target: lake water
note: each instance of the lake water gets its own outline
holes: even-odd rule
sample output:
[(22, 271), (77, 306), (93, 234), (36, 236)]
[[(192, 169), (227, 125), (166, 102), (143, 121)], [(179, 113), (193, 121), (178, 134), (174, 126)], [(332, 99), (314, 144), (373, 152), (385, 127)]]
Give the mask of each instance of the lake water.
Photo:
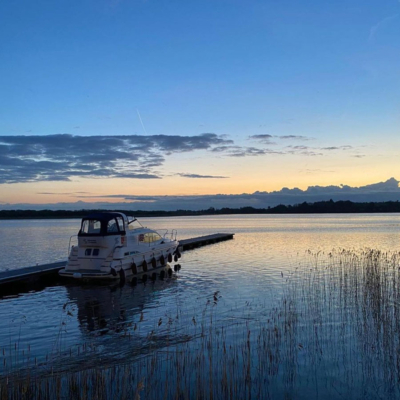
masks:
[[(400, 312), (397, 292), (400, 215), (396, 214), (373, 214), (369, 215), (242, 215), (141, 219), (143, 224), (153, 228), (178, 230), (178, 240), (219, 232), (235, 233), (235, 239), (185, 252), (179, 262), (183, 268), (169, 279), (133, 286), (128, 284), (111, 286), (70, 283), (49, 287), (38, 291), (0, 299), (0, 367), (3, 375), (26, 368), (44, 376), (51, 371), (80, 371), (100, 365), (104, 367), (130, 363), (137, 366), (137, 373), (144, 381), (143, 398), (159, 398), (165, 387), (150, 389), (148, 365), (142, 359), (158, 358), (171, 349), (185, 349), (185, 362), (194, 363), (199, 351), (209, 356), (201, 366), (209, 369), (229, 387), (235, 386), (235, 398), (399, 398), (400, 366)], [(0, 271), (67, 259), (68, 239), (78, 231), (79, 220), (29, 220), (25, 221), (0, 221), (1, 254)], [(177, 375), (176, 359), (173, 369), (166, 357), (159, 370)], [(193, 394), (191, 383), (200, 381), (198, 376), (189, 374), (183, 378)], [(159, 381), (164, 381), (162, 372), (152, 372)], [(173, 385), (169, 384), (168, 396), (174, 395)], [(375, 249), (382, 253), (371, 253), (368, 249)]]

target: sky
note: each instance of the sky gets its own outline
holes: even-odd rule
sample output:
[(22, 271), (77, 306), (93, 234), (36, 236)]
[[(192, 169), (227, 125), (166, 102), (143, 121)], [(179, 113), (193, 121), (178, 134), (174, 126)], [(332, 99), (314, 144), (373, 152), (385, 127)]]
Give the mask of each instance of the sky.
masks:
[[(258, 204), (253, 197), (258, 193), (279, 193), (298, 188), (307, 197), (308, 188), (333, 187), (367, 188), (377, 183), (385, 194), (389, 184), (391, 196), (397, 192), (400, 163), (400, 1), (340, 0), (334, 2), (281, 0), (79, 0), (16, 0), (0, 3), (0, 208), (11, 208), (21, 204), (47, 207), (52, 204), (75, 205), (131, 202), (133, 206), (146, 202), (161, 207), (206, 206), (220, 194), (225, 201), (216, 204), (229, 207), (233, 198), (247, 199), (248, 205)], [(154, 200), (168, 195), (169, 205)]]

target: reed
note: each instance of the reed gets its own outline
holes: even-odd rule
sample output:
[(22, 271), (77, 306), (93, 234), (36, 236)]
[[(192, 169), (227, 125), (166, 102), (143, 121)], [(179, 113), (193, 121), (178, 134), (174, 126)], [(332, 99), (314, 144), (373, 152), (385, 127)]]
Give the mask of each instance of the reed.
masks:
[[(128, 359), (72, 371), (54, 367), (50, 370), (34, 368), (34, 360), (30, 359), (23, 372), (5, 369), (0, 381), (1, 399), (115, 399), (188, 399), (317, 398), (400, 398), (400, 253), (388, 253), (375, 250), (352, 250), (338, 249), (326, 254), (308, 251), (288, 276), (282, 275), (283, 288), (281, 297), (273, 304), (257, 304), (246, 302), (244, 307), (234, 311), (235, 320), (219, 312), (218, 303), (223, 300), (223, 293), (212, 293), (205, 299), (203, 310), (190, 318), (184, 314), (178, 303), (176, 315), (161, 317), (146, 337), (146, 343)], [(135, 346), (135, 337), (144, 333), (134, 324), (125, 331), (125, 339)], [(3, 348), (3, 360), (10, 358)], [(70, 356), (76, 357), (76, 350)]]

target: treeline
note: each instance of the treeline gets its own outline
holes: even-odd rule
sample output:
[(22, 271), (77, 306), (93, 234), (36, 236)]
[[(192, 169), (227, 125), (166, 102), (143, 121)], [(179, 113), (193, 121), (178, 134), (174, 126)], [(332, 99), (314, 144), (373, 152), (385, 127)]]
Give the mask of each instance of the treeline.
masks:
[[(274, 207), (262, 208), (245, 207), (239, 208), (226, 208), (216, 209), (212, 207), (204, 210), (195, 211), (189, 210), (164, 211), (122, 210), (117, 210), (128, 215), (133, 215), (137, 217), (157, 217), (180, 216), (215, 215), (240, 214), (302, 214), (325, 213), (379, 213), (400, 212), (400, 202), (398, 201), (357, 203), (349, 201), (333, 201), (331, 200), (312, 203), (302, 202), (304, 203), (293, 205), (279, 205)], [(97, 212), (103, 212), (107, 210), (75, 210), (71, 211), (67, 210), (0, 210), (0, 219), (46, 219), (81, 218), (90, 213)]]

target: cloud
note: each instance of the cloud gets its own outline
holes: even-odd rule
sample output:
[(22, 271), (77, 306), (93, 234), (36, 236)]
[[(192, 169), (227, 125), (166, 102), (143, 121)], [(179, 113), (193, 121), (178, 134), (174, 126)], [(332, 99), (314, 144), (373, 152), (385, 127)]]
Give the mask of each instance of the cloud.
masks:
[(252, 147), (242, 147), (234, 145), (229, 146), (220, 146), (216, 147), (211, 151), (219, 153), (219, 152), (224, 153), (226, 156), (233, 157), (260, 156), (270, 154), (284, 154), (283, 152), (269, 149)]
[[(79, 136), (72, 134), (0, 136), (0, 184), (7, 184), (23, 182), (54, 181), (68, 182), (77, 177), (84, 178), (162, 179), (163, 175), (160, 171), (168, 157), (174, 154), (204, 151), (221, 156), (239, 158), (272, 155), (320, 156), (327, 152), (354, 149), (350, 146), (312, 147), (302, 145), (292, 145), (274, 149), (266, 148), (264, 144), (277, 145), (269, 139), (274, 138), (285, 140), (310, 140), (310, 138), (295, 135), (277, 136), (266, 134), (249, 136), (251, 140), (258, 141), (259, 146), (239, 146), (225, 135), (217, 135), (213, 133), (205, 133), (193, 136), (175, 135)], [(201, 178), (216, 178), (212, 176), (180, 173), (182, 177)], [(226, 177), (216, 176), (221, 179)]]
[(275, 137), (274, 136), (269, 134), (261, 134), (257, 135), (253, 135), (249, 136), (249, 139), (254, 140), (256, 140), (260, 142), (268, 144), (272, 144), (273, 142), (270, 140)]
[(35, 194), (42, 195), (60, 195), (73, 196), (85, 194), (87, 194), (90, 192), (38, 192)]
[(222, 152), (230, 152), (242, 149), (239, 147), (241, 146), (229, 146), (225, 145), (223, 146), (219, 146), (215, 147), (210, 151), (219, 153)]
[[(151, 202), (155, 202), (159, 199), (163, 197), (168, 197), (166, 196), (139, 196), (128, 194), (103, 195), (89, 194), (78, 194), (73, 197), (75, 197), (81, 199), (97, 199), (101, 198), (106, 199), (114, 199), (125, 200), (133, 203), (134, 202), (144, 202), (146, 203)], [(107, 203), (110, 204), (119, 204), (117, 203)], [(80, 200), (79, 203), (83, 203)]]
[(222, 194), (212, 195), (172, 196), (139, 196), (128, 194), (121, 194), (104, 196), (86, 195), (75, 196), (84, 199), (104, 198), (119, 201), (101, 202), (88, 202), (80, 201), (73, 203), (39, 204), (3, 204), (0, 209), (65, 209), (92, 209), (155, 210), (175, 210), (179, 209), (196, 210), (206, 209), (210, 207), (219, 208), (227, 207), (234, 208), (246, 207), (263, 208), (272, 207), (279, 204), (292, 205), (306, 202), (327, 201), (331, 199), (335, 201), (344, 200), (359, 202), (384, 201), (400, 201), (399, 181), (393, 177), (385, 181), (359, 187), (352, 187), (347, 185), (311, 186), (304, 190), (297, 188), (283, 188), (279, 191), (246, 193), (235, 195), (226, 195)]
[(67, 134), (20, 136), (0, 136), (0, 183), (9, 183), (43, 181), (69, 181), (72, 177), (111, 178), (155, 179), (161, 178), (161, 174), (156, 169), (163, 165), (166, 156), (176, 153), (191, 152), (199, 150), (211, 151), (215, 148), (233, 145), (233, 141), (218, 136), (212, 133), (204, 133), (196, 136), (163, 135), (143, 136), (138, 135), (122, 136), (79, 136)]
[(310, 140), (314, 139), (309, 137), (298, 135), (281, 135), (283, 136), (276, 135), (264, 134), (261, 134), (257, 135), (253, 135), (249, 136), (249, 139), (258, 141), (262, 143), (269, 144), (277, 144), (271, 140), (271, 139), (290, 140), (299, 140), (303, 141)]
[(198, 178), (205, 179), (203, 178), (210, 179), (208, 178), (215, 179), (225, 179), (229, 177), (223, 176), (219, 176), (205, 175), (193, 174), (181, 173), (175, 174), (177, 175), (186, 178)]
[(259, 156), (264, 155), (270, 153), (270, 151), (265, 149), (261, 149), (253, 147), (247, 147), (245, 148), (241, 148), (233, 151), (229, 154), (228, 155), (232, 157), (236, 157), (255, 156)]
[(343, 145), (345, 146), (338, 146), (322, 147), (319, 149), (324, 150), (329, 150), (327, 151), (336, 150), (346, 150), (353, 149), (353, 147), (348, 145)]
[(290, 146), (286, 146), (288, 155), (289, 154), (295, 155), (316, 156), (323, 156), (325, 151), (329, 152), (338, 150), (341, 151), (351, 150), (354, 149), (353, 146), (347, 145), (337, 146), (317, 147), (313, 147), (302, 145), (288, 145)]
[(289, 146), (287, 147), (295, 150), (306, 150), (310, 149), (310, 147), (302, 145), (298, 145), (296, 146)]
[(284, 135), (282, 136), (276, 136), (277, 138), (282, 139), (287, 139), (304, 140), (312, 140), (313, 138), (308, 137), (304, 136), (294, 135)]
[(321, 156), (324, 154), (323, 153), (315, 151), (314, 150), (313, 148), (306, 146), (302, 145), (299, 145), (295, 146), (287, 146), (288, 149), (290, 149), (286, 152), (289, 154), (295, 155), (314, 156)]
[(302, 151), (298, 153), (298, 154), (306, 156), (314, 157), (315, 156), (323, 156), (323, 153), (313, 151), (305, 150), (307, 151)]

